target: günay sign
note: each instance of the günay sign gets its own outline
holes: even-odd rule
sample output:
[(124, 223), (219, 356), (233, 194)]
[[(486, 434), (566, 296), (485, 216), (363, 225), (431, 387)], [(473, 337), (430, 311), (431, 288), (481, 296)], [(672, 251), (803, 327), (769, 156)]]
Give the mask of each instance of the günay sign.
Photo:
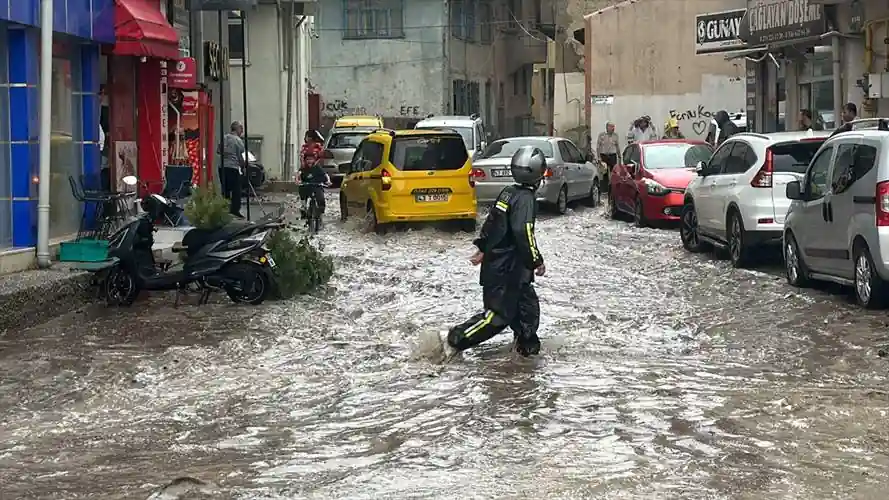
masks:
[(696, 15), (696, 54), (703, 54), (721, 52), (743, 48), (747, 45), (740, 37), (741, 24), (747, 9), (737, 9), (726, 11)]
[(803, 0), (748, 0), (748, 5), (746, 21), (742, 26), (742, 38), (752, 44), (765, 44), (784, 41), (790, 41), (822, 34), (826, 28), (826, 23), (822, 5)]

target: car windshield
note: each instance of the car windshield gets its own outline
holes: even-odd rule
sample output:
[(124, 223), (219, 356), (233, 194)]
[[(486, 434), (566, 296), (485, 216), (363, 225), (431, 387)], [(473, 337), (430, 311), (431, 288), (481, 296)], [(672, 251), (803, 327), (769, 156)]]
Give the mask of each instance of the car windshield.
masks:
[(801, 174), (805, 173), (808, 166), (815, 154), (821, 146), (826, 138), (820, 139), (801, 141), (774, 145), (770, 149), (773, 155), (773, 171), (779, 173), (797, 173)]
[(332, 135), (327, 145), (327, 149), (344, 149), (349, 148), (356, 149), (360, 143), (368, 134), (366, 133), (360, 133), (351, 132), (347, 133), (340, 133)]
[(705, 162), (709, 160), (712, 155), (712, 149), (707, 145), (683, 143), (664, 143), (644, 146), (644, 160), (645, 168), (651, 170), (685, 168), (694, 166), (699, 162)]
[(473, 138), (473, 129), (470, 127), (447, 127), (443, 126), (439, 127), (425, 126), (427, 127), (416, 127), (419, 129), (430, 129), (447, 130), (455, 132), (461, 135), (467, 151), (470, 151), (475, 149)]
[(481, 159), (492, 158), (511, 158), (520, 147), (527, 146), (532, 146), (540, 149), (546, 157), (553, 158), (554, 154), (552, 144), (548, 141), (540, 139), (534, 139), (517, 138), (511, 139), (498, 140), (492, 143), (486, 148), (479, 158)]
[(398, 170), (405, 171), (457, 170), (463, 167), (466, 162), (468, 154), (462, 140), (453, 135), (426, 135), (422, 136), (415, 136), (395, 137), (390, 154), (390, 161)]

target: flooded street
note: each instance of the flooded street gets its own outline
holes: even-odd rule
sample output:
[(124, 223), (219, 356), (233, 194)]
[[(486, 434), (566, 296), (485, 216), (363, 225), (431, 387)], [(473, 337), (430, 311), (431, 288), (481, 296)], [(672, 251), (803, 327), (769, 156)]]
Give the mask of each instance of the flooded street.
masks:
[(142, 499), (179, 476), (190, 476), (217, 486), (209, 498), (256, 499), (560, 498), (569, 499), (770, 499), (885, 498), (889, 460), (887, 362), (876, 354), (887, 341), (888, 313), (862, 311), (840, 294), (789, 288), (774, 263), (761, 271), (733, 271), (726, 261), (685, 253), (674, 230), (636, 228), (604, 217), (603, 210), (578, 208), (563, 217), (546, 217), (538, 223), (538, 239), (549, 272), (536, 283), (541, 302), (541, 356), (526, 361), (509, 352), (512, 334), (505, 334), (444, 366), (411, 359), (417, 338), (459, 322), (482, 308), (477, 272), (467, 261), (473, 250), (470, 235), (427, 228), (380, 236), (363, 234), (339, 222), (334, 193), (329, 193), (327, 226), (319, 238), (338, 266), (329, 290), (320, 295), (250, 308), (220, 300), (207, 306), (173, 306), (173, 296), (158, 295), (126, 309), (93, 308), (0, 339), (0, 499)]

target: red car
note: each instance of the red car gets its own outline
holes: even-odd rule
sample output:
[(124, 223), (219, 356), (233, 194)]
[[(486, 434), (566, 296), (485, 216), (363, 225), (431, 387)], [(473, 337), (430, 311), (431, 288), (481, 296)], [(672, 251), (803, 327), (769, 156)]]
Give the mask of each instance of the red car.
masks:
[(679, 222), (684, 200), (685, 188), (696, 175), (696, 164), (709, 161), (714, 149), (707, 143), (699, 140), (677, 139), (663, 139), (665, 140), (642, 141), (629, 145), (624, 151), (620, 162), (615, 167), (610, 177), (609, 210), (612, 218), (617, 218), (622, 212), (632, 216), (637, 226), (645, 226), (648, 222), (659, 221)]

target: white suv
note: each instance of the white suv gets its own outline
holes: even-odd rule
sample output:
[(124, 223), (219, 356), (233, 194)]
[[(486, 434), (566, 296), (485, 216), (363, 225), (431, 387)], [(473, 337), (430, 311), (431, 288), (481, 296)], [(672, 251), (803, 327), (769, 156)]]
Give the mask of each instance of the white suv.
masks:
[(698, 175), (687, 187), (681, 216), (680, 235), (684, 247), (691, 252), (700, 252), (714, 246), (727, 249), (733, 266), (737, 268), (750, 265), (751, 248), (765, 244), (780, 244), (784, 221), (791, 203), (784, 192), (788, 183), (802, 178), (811, 159), (828, 136), (830, 132), (808, 132), (752, 133), (736, 134), (721, 144), (707, 163), (697, 164)]

